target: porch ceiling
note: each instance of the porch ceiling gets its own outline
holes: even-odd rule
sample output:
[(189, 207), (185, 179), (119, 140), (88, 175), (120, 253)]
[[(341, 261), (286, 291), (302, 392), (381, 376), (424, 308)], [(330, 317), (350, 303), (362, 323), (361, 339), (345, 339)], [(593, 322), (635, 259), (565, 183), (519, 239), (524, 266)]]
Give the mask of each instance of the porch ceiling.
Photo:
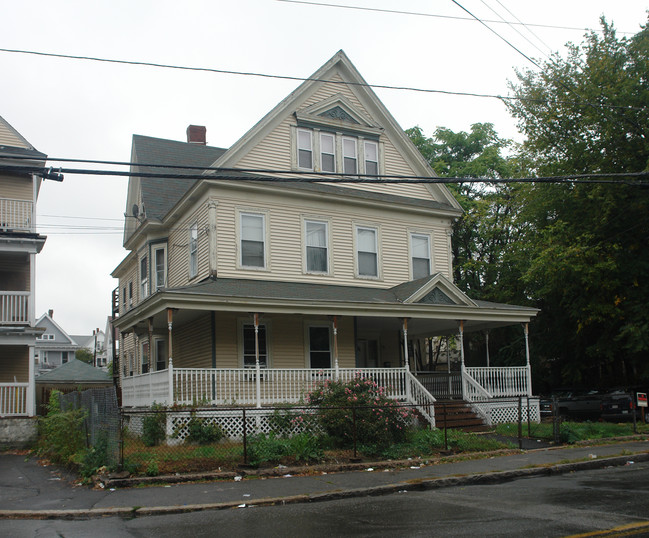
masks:
[(174, 309), (173, 322), (187, 323), (209, 311), (220, 312), (344, 316), (355, 317), (360, 325), (365, 325), (374, 329), (400, 329), (403, 318), (409, 318), (408, 329), (411, 335), (431, 336), (457, 333), (460, 319), (464, 321), (465, 333), (531, 321), (539, 310), (532, 308), (468, 300), (462, 304), (453, 304), (446, 300), (441, 303), (423, 302), (407, 302), (413, 291), (425, 286), (438, 276), (433, 276), (406, 284), (390, 288), (339, 286), (289, 282), (277, 282), (240, 279), (211, 279), (197, 285), (158, 292), (118, 319), (116, 325), (122, 332), (130, 329), (143, 330), (151, 317), (156, 330), (165, 329), (167, 324), (167, 309)]

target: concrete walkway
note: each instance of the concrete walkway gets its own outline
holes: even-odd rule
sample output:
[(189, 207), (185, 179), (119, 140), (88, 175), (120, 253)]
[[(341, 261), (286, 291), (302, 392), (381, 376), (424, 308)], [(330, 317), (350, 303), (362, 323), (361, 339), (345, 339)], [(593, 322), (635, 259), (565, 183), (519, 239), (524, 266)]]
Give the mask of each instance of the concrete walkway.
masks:
[(0, 454), (0, 518), (49, 519), (76, 519), (117, 515), (124, 517), (265, 505), (321, 501), (356, 496), (364, 496), (481, 483), (494, 483), (525, 477), (529, 477), (616, 465), (631, 465), (636, 462), (649, 460), (649, 437), (642, 440), (617, 440), (610, 444), (537, 449), (506, 455), (493, 454), (479, 459), (456, 458), (452, 461), (404, 462), (381, 468), (368, 465), (354, 472), (326, 472), (312, 468), (302, 468), (307, 474), (296, 476), (294, 469), (276, 468), (277, 477), (252, 476), (241, 473), (224, 479), (190, 483), (167, 483), (148, 486), (119, 488), (110, 483), (102, 489), (76, 485), (72, 476), (54, 466), (42, 466), (35, 458), (8, 454)]

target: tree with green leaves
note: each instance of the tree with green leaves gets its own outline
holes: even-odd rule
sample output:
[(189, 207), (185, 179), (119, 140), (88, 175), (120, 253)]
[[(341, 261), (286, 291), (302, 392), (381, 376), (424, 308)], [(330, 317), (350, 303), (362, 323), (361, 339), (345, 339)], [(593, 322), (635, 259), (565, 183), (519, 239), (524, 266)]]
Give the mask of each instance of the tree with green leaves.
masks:
[[(649, 273), (649, 255), (647, 239), (649, 228), (649, 188), (619, 183), (613, 184), (535, 184), (525, 193), (520, 218), (528, 225), (526, 237), (531, 261), (522, 278), (542, 309), (536, 328), (536, 340), (547, 364), (554, 368), (555, 383), (632, 383), (649, 376), (649, 288), (646, 278)], [(613, 27), (602, 20), (602, 33), (590, 32), (582, 45), (569, 45), (566, 58), (556, 54), (537, 70), (518, 72), (518, 83), (510, 84), (516, 99), (507, 105), (526, 137), (521, 151), (539, 176), (597, 173), (645, 172), (649, 167), (649, 31), (646, 26), (632, 38), (618, 38)]]
[(75, 351), (75, 358), (81, 361), (92, 365), (94, 362), (94, 358), (93, 353), (89, 350), (85, 348), (80, 348)]

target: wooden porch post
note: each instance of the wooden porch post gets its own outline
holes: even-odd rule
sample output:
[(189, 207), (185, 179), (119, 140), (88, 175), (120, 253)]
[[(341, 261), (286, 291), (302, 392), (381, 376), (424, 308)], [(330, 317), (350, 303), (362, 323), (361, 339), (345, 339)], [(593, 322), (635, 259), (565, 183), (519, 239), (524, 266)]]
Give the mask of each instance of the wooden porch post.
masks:
[(486, 362), (488, 368), (490, 365), (489, 343), (489, 330), (486, 330), (485, 334), (486, 348)]
[(464, 332), (464, 321), (460, 319), (459, 329), (460, 351), (461, 364), (462, 392), (462, 398), (465, 399), (465, 386), (464, 381), (465, 367), (464, 344), (463, 338)]
[(259, 345), (259, 314), (255, 312), (254, 317), (255, 343), (255, 359), (256, 381), (256, 404), (257, 408), (261, 408), (261, 397), (260, 374)]
[(168, 396), (169, 400), (168, 405), (173, 405), (174, 401), (174, 378), (173, 374), (172, 347), (172, 335), (173, 315), (173, 311), (170, 307), (167, 310), (168, 334), (168, 345), (169, 349), (168, 368), (168, 380), (169, 378), (168, 387), (169, 392)]
[(450, 355), (449, 338), (450, 337), (446, 336), (446, 347), (447, 363), (448, 385), (448, 390), (449, 398), (453, 397), (452, 387), (451, 374)]
[(148, 373), (153, 371), (152, 365), (153, 345), (153, 316), (148, 319), (148, 352), (147, 363)]
[(339, 380), (339, 362), (338, 351), (337, 328), (337, 317), (333, 315), (333, 326), (334, 348), (334, 356), (335, 376), (335, 380)]
[(409, 364), (408, 347), (408, 327), (407, 329), (408, 322), (407, 318), (403, 318), (403, 327), (404, 349), (404, 378), (406, 393), (406, 399), (409, 404), (411, 400), (411, 392), (410, 381), (408, 377), (408, 374), (410, 370)]
[(531, 366), (530, 361), (529, 338), (529, 332), (528, 323), (524, 323), (524, 332), (525, 338), (526, 356), (527, 378), (527, 392), (528, 396), (532, 396)]

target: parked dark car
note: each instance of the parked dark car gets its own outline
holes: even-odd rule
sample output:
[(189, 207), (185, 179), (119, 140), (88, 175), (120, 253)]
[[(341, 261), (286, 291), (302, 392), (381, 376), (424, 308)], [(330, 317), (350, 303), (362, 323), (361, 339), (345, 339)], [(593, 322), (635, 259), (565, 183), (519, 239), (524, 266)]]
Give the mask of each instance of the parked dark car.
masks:
[(597, 390), (587, 390), (572, 389), (568, 390), (556, 390), (550, 398), (542, 398), (540, 402), (540, 410), (542, 418), (554, 415), (554, 403), (556, 400), (557, 414), (567, 418), (598, 419), (601, 412), (601, 406), (606, 394)]
[[(636, 390), (617, 390), (612, 392), (602, 401), (601, 408), (601, 417), (603, 420), (620, 422), (621, 421), (632, 421), (634, 412), (637, 421), (641, 421), (643, 416), (643, 410), (637, 407)], [(644, 412), (645, 421), (649, 419), (649, 414), (645, 407)], [(646, 389), (639, 392), (646, 392)]]

